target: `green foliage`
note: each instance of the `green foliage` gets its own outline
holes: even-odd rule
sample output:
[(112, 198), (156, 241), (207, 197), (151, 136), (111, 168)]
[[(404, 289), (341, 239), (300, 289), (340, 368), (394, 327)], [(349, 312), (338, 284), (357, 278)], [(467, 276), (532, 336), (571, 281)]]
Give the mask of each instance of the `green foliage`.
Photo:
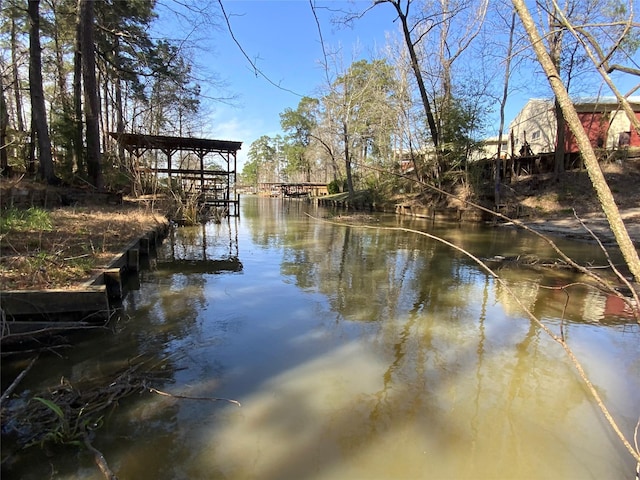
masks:
[(41, 403), (50, 411), (55, 415), (56, 419), (47, 431), (43, 432), (39, 442), (42, 445), (47, 442), (68, 444), (79, 444), (79, 436), (82, 432), (73, 432), (69, 422), (66, 416), (60, 407), (53, 401), (37, 396), (32, 399)]
[(65, 420), (65, 416), (61, 409), (57, 404), (50, 400), (45, 399), (40, 397), (34, 397), (34, 400), (41, 402), (43, 404), (56, 414), (56, 415), (59, 419), (63, 421)]
[(248, 154), (249, 159), (259, 164), (267, 162), (274, 158), (276, 154), (276, 148), (274, 145), (273, 139), (265, 135), (263, 135), (251, 144)]
[[(442, 149), (440, 153), (440, 161), (443, 169), (442, 173), (446, 175), (449, 170), (455, 171), (465, 169), (471, 153), (479, 149), (484, 132), (485, 120), (488, 116), (489, 108), (472, 95), (451, 98), (447, 105), (440, 109), (440, 132), (441, 136), (440, 145)], [(472, 91), (472, 87), (468, 87), (467, 91)]]
[(286, 162), (285, 171), (289, 177), (298, 174), (303, 174), (306, 181), (310, 181), (312, 166), (308, 157), (307, 150), (310, 144), (313, 130), (317, 127), (317, 120), (316, 118), (319, 101), (316, 99), (308, 97), (303, 97), (299, 103), (298, 108), (294, 110), (287, 108), (284, 113), (280, 114), (280, 119), (281, 126), (286, 135), (284, 141), (283, 150)]
[(303, 97), (300, 101), (296, 110), (288, 108), (280, 115), (280, 123), (283, 130), (287, 135), (287, 139), (291, 140), (295, 143), (307, 147), (310, 142), (310, 138), (312, 131), (317, 125), (316, 114), (319, 104), (319, 100), (309, 97)]
[(77, 126), (71, 114), (58, 108), (54, 108), (51, 119), (51, 139), (53, 144), (59, 147), (57, 157), (58, 172), (62, 178), (69, 180), (73, 175), (73, 159), (74, 149), (73, 140)]
[(69, 417), (58, 404), (51, 400), (36, 396), (32, 399), (41, 403), (54, 415), (54, 419), (52, 419), (43, 423), (44, 430), (36, 443), (42, 445), (50, 443), (81, 446), (85, 445), (82, 439), (87, 431), (96, 428), (102, 424), (102, 415), (95, 420), (87, 418), (84, 414), (84, 407), (79, 410), (75, 419)]
[(250, 185), (256, 185), (258, 178), (258, 162), (254, 160), (249, 160), (244, 164), (241, 175), (242, 183)]
[(103, 164), (103, 176), (106, 184), (112, 191), (121, 192), (129, 192), (133, 181), (131, 173), (121, 166), (119, 160), (114, 152), (107, 152), (102, 156)]
[[(95, 31), (96, 69), (99, 73), (97, 88), (100, 92), (102, 101), (102, 128), (115, 131), (127, 125), (142, 133), (165, 133), (168, 129), (187, 128), (199, 112), (201, 88), (195, 78), (188, 42), (180, 40), (161, 40), (154, 38), (152, 26), (157, 17), (156, 9), (160, 5), (154, 0), (106, 0), (95, 3)], [(82, 151), (85, 147), (82, 128), (82, 118), (76, 118), (75, 101), (82, 102), (82, 98), (74, 98), (76, 91), (74, 87), (74, 54), (76, 43), (76, 25), (78, 2), (74, 0), (57, 0), (39, 4), (42, 51), (45, 101), (49, 107), (47, 121), (55, 157), (54, 174), (68, 182), (86, 174)], [(8, 152), (10, 166), (25, 165), (31, 152), (15, 139), (29, 128), (29, 114), (18, 117), (28, 103), (29, 87), (24, 52), (28, 50), (26, 6), (12, 1), (3, 7), (3, 16), (0, 22), (0, 41), (4, 49), (6, 81), (14, 70), (14, 58), (19, 61), (16, 82), (3, 83), (5, 95), (10, 101), (8, 133), (11, 146)], [(112, 187), (111, 180), (115, 181), (115, 188), (120, 188), (122, 177), (115, 175), (107, 179), (107, 187)], [(105, 167), (111, 159), (102, 157), (102, 163)], [(112, 142), (106, 142), (105, 146), (110, 147)], [(19, 101), (23, 104), (18, 107), (15, 103)]]
[(328, 192), (330, 195), (340, 193), (341, 191), (341, 183), (344, 183), (337, 180), (332, 180), (327, 186)]
[(52, 231), (52, 222), (50, 213), (48, 211), (38, 207), (31, 207), (27, 210), (11, 207), (3, 212), (0, 218), (0, 232), (5, 233), (10, 230), (21, 231)]
[(281, 181), (280, 175), (282, 168), (283, 141), (279, 135), (274, 138), (265, 135), (252, 142), (248, 154), (248, 158), (253, 164), (251, 167), (255, 174), (255, 183)]
[(347, 125), (347, 131), (353, 152), (359, 150), (373, 152), (390, 152), (390, 145), (391, 133), (397, 126), (397, 118), (395, 112), (395, 99), (398, 86), (391, 66), (384, 60), (378, 60), (371, 61), (361, 60), (353, 63), (345, 74), (337, 79), (333, 86), (340, 105), (345, 105), (337, 112)]

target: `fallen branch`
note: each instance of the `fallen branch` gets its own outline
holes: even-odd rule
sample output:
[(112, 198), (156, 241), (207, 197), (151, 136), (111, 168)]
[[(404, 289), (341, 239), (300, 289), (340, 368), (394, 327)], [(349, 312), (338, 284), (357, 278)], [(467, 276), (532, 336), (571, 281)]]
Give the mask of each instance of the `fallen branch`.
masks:
[(591, 235), (598, 244), (603, 252), (611, 269), (618, 278), (629, 290), (635, 302), (635, 305), (631, 302), (627, 300), (627, 298), (618, 292), (617, 296), (623, 300), (633, 311), (637, 322), (640, 324), (640, 301), (638, 294), (629, 281), (616, 267), (612, 261), (606, 249), (597, 235), (592, 230), (587, 227), (581, 218), (579, 218), (574, 209), (573, 212), (575, 217), (586, 231)]
[(93, 453), (95, 462), (105, 478), (105, 479), (110, 480), (117, 480), (117, 476), (113, 473), (108, 464), (103, 454), (92, 445), (90, 441), (86, 432), (84, 432), (83, 437), (84, 443), (87, 448)]
[(94, 325), (84, 322), (79, 321), (77, 322), (58, 322), (53, 321), (49, 322), (26, 322), (25, 325), (32, 323), (38, 324), (39, 323), (45, 323), (53, 326), (41, 328), (27, 332), (13, 333), (8, 333), (1, 336), (0, 340), (4, 341), (11, 340), (22, 339), (26, 337), (33, 337), (40, 335), (62, 331), (92, 329), (104, 329), (108, 327), (101, 325)]
[(184, 399), (204, 401), (223, 401), (231, 403), (241, 407), (241, 403), (236, 400), (224, 398), (208, 397), (195, 397), (183, 395), (176, 394), (172, 394), (158, 390), (152, 387), (148, 387), (149, 391), (160, 395), (180, 399)]
[(131, 361), (127, 367), (114, 376), (97, 379), (81, 380), (75, 385), (63, 377), (58, 384), (32, 397), (35, 401), (7, 403), (10, 408), (3, 408), (3, 425), (9, 426), (6, 433), (14, 430), (19, 436), (19, 447), (22, 448), (50, 442), (68, 444), (81, 440), (88, 427), (95, 428), (101, 424), (104, 413), (118, 403), (118, 401), (134, 393), (145, 391), (147, 382), (166, 380), (167, 373), (162, 369), (161, 363), (151, 359), (153, 363), (138, 356)]
[(622, 432), (595, 387), (591, 382), (578, 359), (563, 337), (555, 334), (522, 302), (504, 280), (480, 259), (466, 250), (440, 237), (426, 232), (402, 227), (385, 227), (378, 225), (353, 225), (321, 219), (305, 213), (309, 218), (327, 223), (354, 228), (364, 228), (405, 232), (423, 236), (439, 242), (461, 253), (474, 261), (498, 283), (512, 298), (519, 307), (526, 313), (527, 317), (551, 338), (563, 348), (586, 387), (612, 429), (627, 450), (638, 463), (640, 463), (640, 450), (634, 448)]
[(18, 385), (27, 374), (33, 366), (39, 357), (39, 354), (32, 359), (26, 368), (22, 370), (22, 371), (5, 391), (0, 398), (0, 406), (4, 400), (10, 396)]

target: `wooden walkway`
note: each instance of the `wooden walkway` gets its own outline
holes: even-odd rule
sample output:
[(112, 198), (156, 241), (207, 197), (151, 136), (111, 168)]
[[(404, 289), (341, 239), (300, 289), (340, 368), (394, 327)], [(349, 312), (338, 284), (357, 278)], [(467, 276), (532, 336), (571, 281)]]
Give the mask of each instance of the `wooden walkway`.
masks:
[(327, 195), (328, 191), (326, 183), (300, 182), (261, 182), (259, 185), (259, 190), (264, 191), (271, 192), (273, 195), (293, 198), (298, 197), (317, 197)]

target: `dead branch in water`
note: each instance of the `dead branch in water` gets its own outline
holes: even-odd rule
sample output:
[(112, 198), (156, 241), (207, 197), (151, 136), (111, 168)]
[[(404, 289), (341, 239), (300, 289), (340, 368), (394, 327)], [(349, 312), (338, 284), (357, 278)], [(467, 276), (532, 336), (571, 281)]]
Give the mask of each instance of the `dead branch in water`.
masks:
[(73, 445), (83, 444), (92, 451), (97, 465), (106, 478), (115, 478), (101, 453), (87, 445), (88, 433), (99, 428), (102, 424), (105, 413), (122, 399), (132, 394), (144, 391), (146, 382), (166, 380), (167, 372), (163, 367), (167, 360), (145, 359), (138, 357), (116, 375), (98, 379), (88, 379), (72, 383), (63, 377), (58, 384), (32, 396), (27, 401), (23, 398), (15, 402), (8, 402), (1, 410), (3, 434), (15, 434), (17, 444), (19, 449), (50, 443)]
[(93, 453), (95, 462), (105, 478), (105, 479), (110, 480), (117, 480), (117, 476), (113, 473), (108, 464), (103, 454), (92, 445), (86, 432), (84, 432), (83, 436), (83, 440), (86, 447)]
[(4, 400), (9, 397), (18, 385), (27, 374), (33, 366), (39, 357), (39, 354), (32, 359), (26, 368), (22, 370), (22, 371), (14, 380), (11, 384), (5, 391), (0, 398), (0, 406)]
[(378, 225), (354, 225), (332, 221), (315, 217), (305, 212), (309, 217), (322, 222), (354, 228), (364, 228), (405, 232), (424, 236), (441, 243), (461, 253), (474, 261), (500, 285), (526, 314), (528, 318), (554, 341), (560, 345), (567, 355), (610, 427), (633, 458), (640, 464), (640, 450), (632, 445), (622, 432), (597, 390), (590, 380), (580, 362), (565, 340), (563, 333), (559, 336), (552, 332), (550, 328), (545, 324), (523, 303), (505, 281), (483, 261), (468, 251), (438, 236), (422, 231), (401, 227), (386, 227)]
[(211, 401), (213, 402), (222, 401), (234, 404), (241, 408), (240, 402), (236, 400), (224, 398), (210, 397), (195, 397), (183, 395), (176, 394), (172, 394), (164, 392), (152, 387), (147, 387), (151, 393), (155, 393), (160, 395), (178, 399), (183, 399), (203, 401)]

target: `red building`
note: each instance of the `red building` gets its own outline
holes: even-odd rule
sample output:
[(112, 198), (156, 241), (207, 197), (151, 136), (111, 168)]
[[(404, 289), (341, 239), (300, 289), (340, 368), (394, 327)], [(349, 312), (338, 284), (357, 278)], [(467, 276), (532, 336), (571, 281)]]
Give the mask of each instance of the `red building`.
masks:
[[(599, 149), (615, 150), (621, 148), (640, 149), (640, 135), (633, 127), (626, 114), (615, 99), (601, 99), (597, 101), (585, 101), (575, 104), (576, 111), (593, 147)], [(575, 138), (567, 126), (565, 137), (565, 152), (570, 153), (575, 153), (579, 151)], [(636, 117), (640, 122), (640, 99), (635, 97), (629, 101)]]

